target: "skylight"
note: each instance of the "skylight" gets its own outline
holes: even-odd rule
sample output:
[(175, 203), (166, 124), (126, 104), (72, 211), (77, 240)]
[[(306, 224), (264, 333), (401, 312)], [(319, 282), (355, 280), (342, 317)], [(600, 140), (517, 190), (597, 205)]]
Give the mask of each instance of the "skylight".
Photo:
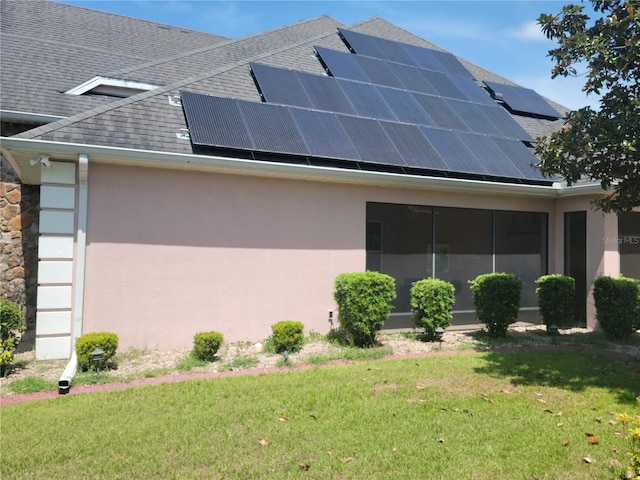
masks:
[(74, 95), (88, 95), (92, 94), (123, 98), (129, 97), (134, 95), (160, 87), (159, 85), (123, 79), (97, 76), (88, 81), (63, 93)]

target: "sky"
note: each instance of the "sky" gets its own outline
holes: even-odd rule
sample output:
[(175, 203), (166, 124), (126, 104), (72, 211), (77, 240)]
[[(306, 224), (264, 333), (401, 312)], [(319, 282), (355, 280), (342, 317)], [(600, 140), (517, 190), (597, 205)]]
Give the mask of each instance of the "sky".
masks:
[(586, 105), (597, 106), (597, 97), (585, 95), (581, 90), (584, 83), (584, 77), (550, 79), (553, 63), (546, 53), (557, 45), (545, 38), (536, 22), (541, 13), (558, 13), (565, 4), (579, 2), (541, 0), (535, 1), (513, 0), (488, 1), (482, 0), (465, 1), (459, 0), (386, 1), (360, 0), (326, 1), (172, 0), (56, 0), (65, 3), (210, 33), (233, 38), (237, 38), (323, 15), (328, 15), (348, 26), (374, 16), (380, 17), (471, 62), (541, 94), (571, 109), (577, 109)]

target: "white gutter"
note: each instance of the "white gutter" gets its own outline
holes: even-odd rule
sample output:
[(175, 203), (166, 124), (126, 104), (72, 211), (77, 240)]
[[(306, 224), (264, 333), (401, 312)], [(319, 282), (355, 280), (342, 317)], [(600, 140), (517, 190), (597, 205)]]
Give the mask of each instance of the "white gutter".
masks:
[(2, 121), (33, 124), (45, 124), (54, 122), (66, 118), (66, 117), (18, 111), (4, 110), (0, 110), (0, 118)]
[(82, 336), (83, 313), (85, 282), (86, 244), (86, 235), (88, 192), (88, 157), (85, 153), (78, 156), (78, 198), (75, 267), (74, 298), (73, 313), (74, 311), (72, 343), (71, 345), (72, 351), (71, 358), (58, 381), (59, 394), (65, 394), (69, 391), (72, 380), (76, 373), (78, 364), (75, 348), (75, 344), (78, 337)]
[(12, 150), (35, 154), (45, 152), (54, 155), (74, 156), (83, 153), (91, 156), (92, 162), (161, 168), (188, 169), (232, 174), (294, 178), (315, 181), (376, 185), (400, 188), (416, 188), (454, 192), (475, 192), (489, 194), (514, 194), (539, 197), (558, 198), (560, 191), (560, 183), (547, 186), (500, 183), (487, 181), (437, 177), (431, 177), (373, 171), (344, 169), (306, 165), (279, 163), (215, 156), (173, 153), (58, 142), (10, 137), (0, 137), (2, 150)]

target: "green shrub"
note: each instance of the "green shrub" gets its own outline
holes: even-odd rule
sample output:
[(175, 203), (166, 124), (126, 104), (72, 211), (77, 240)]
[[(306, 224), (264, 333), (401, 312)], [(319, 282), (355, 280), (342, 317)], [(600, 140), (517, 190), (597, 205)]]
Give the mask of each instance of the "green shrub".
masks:
[(14, 351), (18, 344), (22, 333), (26, 328), (26, 324), (21, 309), (5, 300), (0, 300), (0, 373), (2, 373), (13, 360), (14, 355)]
[(536, 280), (537, 287), (536, 289), (542, 322), (548, 327), (554, 324), (559, 327), (568, 325), (573, 322), (575, 314), (575, 280), (571, 277), (557, 274), (542, 276)]
[(634, 279), (622, 277), (618, 278), (606, 277), (599, 277), (594, 283), (594, 298), (596, 310), (596, 317), (600, 325), (607, 335), (614, 338), (622, 338), (630, 336), (640, 325), (640, 282)]
[(76, 340), (75, 349), (78, 361), (78, 366), (82, 371), (87, 371), (95, 366), (91, 354), (96, 348), (104, 351), (100, 366), (101, 369), (107, 366), (115, 355), (118, 345), (118, 337), (115, 333), (107, 332), (96, 332), (84, 334)]
[(303, 333), (304, 327), (303, 323), (294, 321), (280, 321), (273, 325), (272, 326), (272, 341), (276, 353), (281, 353), (285, 351), (292, 352), (298, 352), (302, 346), (304, 341), (304, 337)]
[(506, 332), (509, 325), (517, 321), (520, 304), (520, 297), (523, 285), (521, 280), (513, 274), (503, 273), (480, 274), (475, 280), (469, 281), (470, 287), (474, 294), (474, 303), (478, 319), (487, 327), (488, 333), (492, 336), (506, 336)]
[(395, 289), (395, 280), (390, 276), (377, 272), (368, 271), (366, 272), (344, 273), (337, 276), (335, 280), (335, 288), (334, 297), (338, 305), (339, 319), (340, 326), (353, 338), (353, 343), (357, 346), (370, 346), (374, 344), (376, 334), (382, 327), (392, 308), (391, 303), (396, 296)]
[(447, 328), (451, 324), (453, 307), (455, 300), (455, 287), (450, 283), (442, 280), (434, 279), (423, 279), (414, 283), (410, 291), (411, 295), (410, 303), (413, 314), (414, 327), (423, 329), (427, 340), (431, 340), (435, 339), (435, 331), (438, 327)]
[(223, 334), (215, 331), (210, 331), (208, 332), (201, 332), (194, 335), (193, 341), (194, 347), (192, 352), (195, 358), (199, 360), (211, 362), (215, 360), (215, 357), (219, 349), (223, 342)]

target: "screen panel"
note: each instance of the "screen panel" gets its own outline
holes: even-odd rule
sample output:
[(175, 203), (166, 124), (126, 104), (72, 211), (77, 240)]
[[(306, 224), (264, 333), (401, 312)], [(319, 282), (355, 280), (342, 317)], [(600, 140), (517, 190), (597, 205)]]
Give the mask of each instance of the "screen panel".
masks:
[(248, 131), (236, 99), (191, 93), (187, 91), (180, 92), (184, 112), (192, 143), (196, 145), (205, 146), (234, 148), (251, 150), (256, 147)]
[(298, 78), (296, 71), (283, 69), (255, 63), (251, 63), (251, 67), (254, 77), (258, 83), (260, 90), (266, 102), (271, 103), (311, 108), (311, 102)]
[(348, 135), (355, 147), (361, 159), (365, 162), (385, 165), (406, 166), (406, 164), (393, 144), (380, 125), (376, 120), (367, 119), (347, 116), (339, 116), (339, 120), (345, 129)]
[(276, 105), (238, 100), (238, 104), (247, 126), (253, 137), (256, 149), (261, 151), (305, 155), (309, 153), (291, 115), (286, 107)]
[(369, 79), (356, 62), (353, 54), (349, 53), (332, 50), (323, 47), (315, 46), (316, 51), (320, 57), (322, 62), (329, 70), (332, 76), (342, 78), (365, 82), (369, 82)]
[(311, 111), (311, 110), (292, 108), (290, 112), (302, 135), (305, 144), (311, 155), (321, 157), (351, 160), (360, 160), (360, 157), (349, 137), (335, 114)]

